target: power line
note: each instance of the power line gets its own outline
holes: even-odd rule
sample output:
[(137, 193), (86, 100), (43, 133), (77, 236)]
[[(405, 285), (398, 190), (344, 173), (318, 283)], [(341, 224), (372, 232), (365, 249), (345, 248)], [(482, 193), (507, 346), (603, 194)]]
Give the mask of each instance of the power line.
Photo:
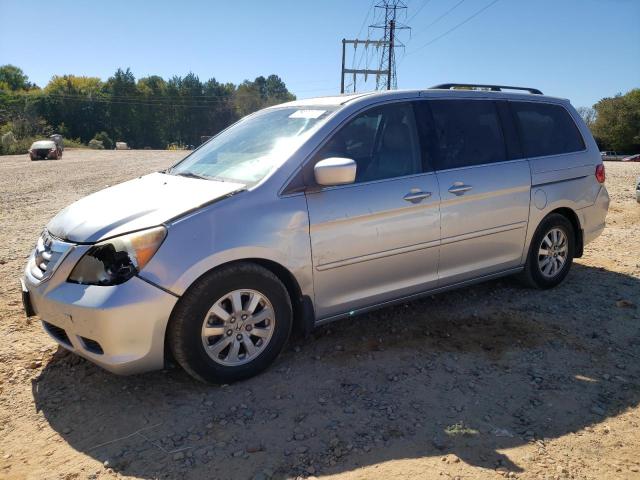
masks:
[[(212, 108), (216, 106), (213, 104), (202, 104), (198, 105), (194, 104), (191, 105), (185, 104), (157, 103), (141, 102), (131, 101), (115, 100), (91, 98), (79, 98), (68, 97), (64, 98), (58, 98), (59, 100), (94, 103), (112, 104), (116, 104), (136, 106), (150, 106), (161, 107), (200, 108)], [(224, 103), (230, 103), (229, 101)]]
[(356, 38), (359, 38), (366, 24), (370, 14), (372, 11), (374, 7), (376, 0), (373, 0), (362, 23), (362, 24)]
[[(374, 9), (375, 4), (377, 0), (373, 0), (368, 10), (364, 20), (356, 37), (359, 38), (370, 15)], [(356, 70), (360, 69), (361, 64), (364, 57), (367, 52), (367, 48), (365, 47), (362, 52), (356, 66), (355, 61), (355, 53), (353, 59), (352, 66)], [(365, 65), (365, 69), (368, 69), (369, 60), (367, 55), (367, 60)], [(354, 85), (352, 82), (349, 86)], [(367, 36), (368, 39), (368, 33)]]
[(88, 96), (82, 95), (56, 94), (46, 93), (35, 97), (45, 97), (62, 100), (77, 100), (101, 102), (122, 102), (132, 104), (154, 104), (163, 105), (167, 104), (174, 105), (187, 105), (187, 103), (168, 103), (171, 102), (178, 102), (182, 100), (202, 105), (233, 102), (232, 98), (225, 99), (221, 98), (217, 100), (208, 100), (204, 99), (199, 101), (193, 102), (198, 99), (195, 97), (181, 99), (180, 97), (150, 98), (127, 96)]
[[(461, 0), (453, 6), (438, 17), (433, 21), (427, 25), (422, 29), (422, 32), (426, 31), (429, 28), (433, 26), (452, 12), (463, 3), (465, 2), (465, 0)], [(419, 31), (415, 36), (419, 35), (421, 32)]]
[(494, 0), (461, 22), (457, 24), (453, 27), (441, 34), (424, 44), (412, 51), (407, 53), (406, 56), (412, 55), (413, 54), (434, 43), (450, 33), (451, 33), (485, 11), (486, 10), (498, 2), (500, 0)]
[(423, 4), (421, 5), (411, 17), (406, 20), (406, 22), (407, 24), (411, 22), (424, 8), (431, 0), (424, 0)]

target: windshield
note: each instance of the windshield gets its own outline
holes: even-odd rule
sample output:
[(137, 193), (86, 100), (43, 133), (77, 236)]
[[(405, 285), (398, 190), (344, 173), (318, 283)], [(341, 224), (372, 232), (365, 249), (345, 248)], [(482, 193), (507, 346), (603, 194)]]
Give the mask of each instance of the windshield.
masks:
[(336, 107), (286, 107), (260, 112), (239, 122), (210, 140), (184, 160), (170, 169), (168, 173), (202, 178), (234, 181), (244, 183), (256, 183), (284, 162), (309, 136), (312, 128), (324, 122), (328, 116)]

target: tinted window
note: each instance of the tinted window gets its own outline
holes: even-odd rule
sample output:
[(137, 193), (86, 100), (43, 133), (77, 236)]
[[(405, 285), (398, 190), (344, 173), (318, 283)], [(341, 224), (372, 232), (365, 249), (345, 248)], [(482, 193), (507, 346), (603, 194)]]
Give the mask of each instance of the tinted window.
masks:
[(508, 156), (509, 159), (519, 159), (524, 157), (521, 146), (516, 124), (507, 101), (496, 101), (495, 104), (500, 118)]
[(440, 101), (430, 101), (437, 144), (434, 150), (434, 161), (436, 169), (446, 169), (492, 163), (507, 160), (507, 156), (501, 126), (495, 106), (492, 101), (472, 100), (444, 100)]
[(433, 171), (435, 168), (435, 161), (436, 151), (438, 143), (436, 130), (433, 123), (433, 118), (429, 106), (429, 102), (425, 100), (421, 100), (413, 102), (416, 119), (416, 122), (419, 134), (422, 162), (425, 171)]
[(421, 173), (421, 169), (419, 149), (413, 109), (409, 103), (395, 103), (373, 108), (357, 116), (334, 134), (316, 156), (316, 161), (331, 157), (344, 157), (352, 159), (357, 163), (356, 183)]
[(584, 150), (585, 146), (582, 138), (573, 120), (569, 114), (562, 106), (548, 104), (528, 102), (512, 102), (511, 104), (519, 129), (525, 155), (531, 157), (560, 154)]

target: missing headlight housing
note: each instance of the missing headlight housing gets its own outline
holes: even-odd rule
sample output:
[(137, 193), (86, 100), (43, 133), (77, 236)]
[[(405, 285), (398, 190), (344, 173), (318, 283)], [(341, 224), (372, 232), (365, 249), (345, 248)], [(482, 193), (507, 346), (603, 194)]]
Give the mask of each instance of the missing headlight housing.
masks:
[(166, 227), (161, 226), (120, 236), (99, 243), (91, 247), (78, 262), (68, 278), (68, 282), (90, 285), (99, 285), (106, 286), (122, 284), (134, 276), (149, 262), (160, 246), (166, 236)]

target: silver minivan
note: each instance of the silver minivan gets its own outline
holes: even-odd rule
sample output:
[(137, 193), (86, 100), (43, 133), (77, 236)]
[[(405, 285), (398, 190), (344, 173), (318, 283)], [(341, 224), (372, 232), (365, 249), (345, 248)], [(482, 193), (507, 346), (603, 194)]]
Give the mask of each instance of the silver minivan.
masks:
[(22, 296), (27, 314), (39, 316), (45, 329), (60, 345), (115, 373), (127, 374), (162, 368), (171, 357), (198, 380), (225, 383), (252, 376), (269, 366), (284, 347), (293, 328), (306, 332), (321, 324), (391, 304), (501, 276), (519, 274), (527, 284), (542, 289), (556, 286), (567, 276), (573, 260), (604, 229), (609, 200), (601, 155), (591, 134), (569, 101), (545, 96), (538, 91), (510, 92), (499, 86), (465, 91), (446, 84), (434, 89), (369, 93), (296, 101), (264, 109), (235, 123), (167, 170), (146, 175), (92, 194), (63, 209), (47, 225), (25, 267)]

